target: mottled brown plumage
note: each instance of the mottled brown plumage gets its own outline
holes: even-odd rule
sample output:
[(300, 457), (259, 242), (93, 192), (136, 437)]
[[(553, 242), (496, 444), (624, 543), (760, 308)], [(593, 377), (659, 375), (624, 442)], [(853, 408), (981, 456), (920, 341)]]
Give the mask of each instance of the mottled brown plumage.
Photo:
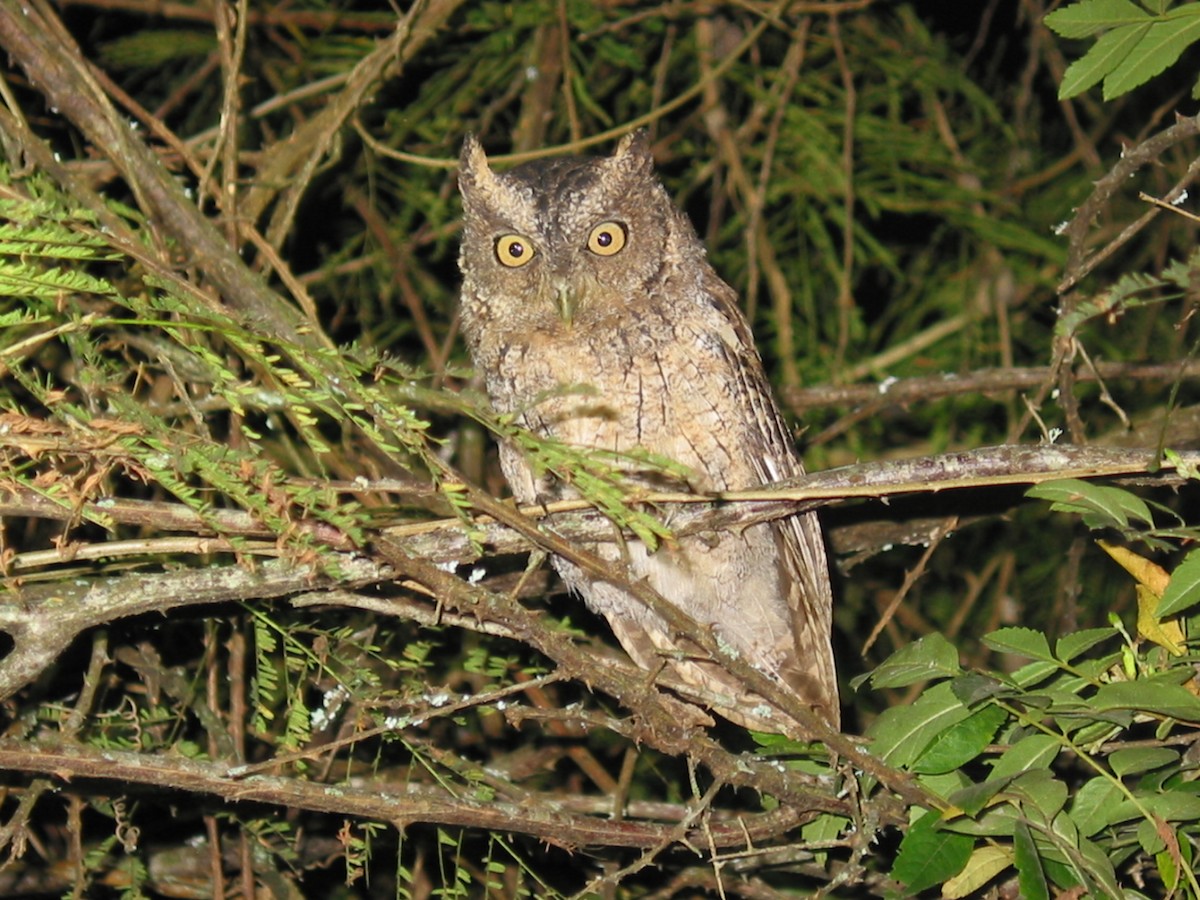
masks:
[[(564, 158), (528, 163), (503, 174), (493, 173), (479, 144), (469, 137), (463, 149), (459, 180), (464, 202), (462, 324), (472, 355), (496, 410), (533, 432), (573, 445), (627, 453), (641, 449), (671, 458), (689, 469), (688, 488), (699, 491), (749, 489), (804, 472), (773, 399), (734, 290), (716, 276), (688, 219), (674, 208), (655, 174), (645, 138), (639, 133), (622, 139), (613, 156), (600, 159)], [(595, 547), (604, 558), (627, 564), (631, 579), (642, 579), (749, 662), (783, 683), (834, 726), (838, 723), (837, 685), (830, 645), (831, 594), (824, 547), (815, 516), (807, 514), (738, 531), (684, 538), (651, 554), (637, 541)], [(623, 647), (640, 665), (657, 671), (665, 661), (683, 681), (712, 693), (712, 707), (729, 719), (760, 730), (784, 731), (789, 721), (692, 646), (681, 645), (662, 620), (631, 594), (560, 559), (554, 563), (567, 584), (606, 618)], [(563, 485), (536, 479), (526, 459), (512, 446), (501, 446), (501, 465), (516, 499), (525, 504), (570, 493)]]

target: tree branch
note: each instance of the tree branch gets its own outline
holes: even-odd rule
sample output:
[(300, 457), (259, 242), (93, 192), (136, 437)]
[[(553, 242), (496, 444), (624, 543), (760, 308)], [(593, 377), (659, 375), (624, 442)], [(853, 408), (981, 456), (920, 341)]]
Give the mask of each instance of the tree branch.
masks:
[[(0, 769), (11, 772), (43, 773), (74, 787), (81, 781), (115, 782), (123, 786), (140, 785), (167, 791), (215, 796), (233, 804), (264, 803), (288, 808), (348, 815), (391, 823), (400, 828), (416, 823), (466, 827), (526, 834), (565, 848), (592, 846), (646, 848), (681, 839), (707, 842), (709, 834), (718, 847), (745, 847), (748, 841), (763, 841), (791, 830), (807, 818), (803, 810), (781, 806), (772, 812), (711, 818), (702, 833), (698, 828), (678, 836), (676, 825), (607, 818), (570, 812), (580, 799), (555, 795), (529, 798), (528, 802), (481, 801), (454, 795), (436, 786), (413, 783), (397, 784), (375, 779), (364, 785), (327, 785), (292, 777), (255, 775), (244, 778), (231, 777), (225, 764), (116, 750), (98, 750), (83, 746), (34, 744), (0, 741)], [(679, 806), (678, 817), (687, 815), (686, 807)]]

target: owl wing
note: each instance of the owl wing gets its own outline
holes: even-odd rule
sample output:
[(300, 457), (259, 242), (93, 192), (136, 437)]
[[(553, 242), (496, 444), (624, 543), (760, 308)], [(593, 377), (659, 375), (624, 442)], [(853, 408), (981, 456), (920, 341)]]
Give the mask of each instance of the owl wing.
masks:
[[(780, 675), (799, 696), (812, 704), (836, 729), (840, 725), (837, 679), (830, 641), (833, 598), (825, 544), (814, 512), (795, 515), (774, 523), (792, 619), (794, 651), (780, 668)], [(749, 461), (762, 485), (806, 474), (775, 400), (747, 324), (738, 307), (736, 293), (713, 273), (703, 288), (736, 336), (736, 342), (727, 343), (729, 372), (741, 383), (739, 392), (747, 404), (753, 440), (744, 442), (752, 455)]]

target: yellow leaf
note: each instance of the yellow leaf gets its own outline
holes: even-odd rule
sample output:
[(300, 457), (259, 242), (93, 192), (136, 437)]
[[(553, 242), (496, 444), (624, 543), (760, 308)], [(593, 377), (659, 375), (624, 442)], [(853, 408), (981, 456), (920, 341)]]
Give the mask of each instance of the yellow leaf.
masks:
[(1160, 599), (1170, 579), (1170, 575), (1163, 568), (1123, 547), (1101, 540), (1096, 542), (1119, 564), (1134, 577), (1137, 582), (1150, 590), (1156, 597)]
[(1112, 558), (1134, 577), (1137, 583), (1138, 610), (1137, 629), (1140, 636), (1162, 646), (1173, 655), (1182, 655), (1185, 636), (1178, 618), (1164, 621), (1155, 617), (1154, 613), (1170, 580), (1170, 575), (1163, 568), (1123, 547), (1102, 540), (1097, 542)]
[(1153, 614), (1161, 597), (1142, 584), (1137, 584), (1138, 608), (1137, 629), (1140, 636), (1162, 646), (1173, 655), (1179, 656), (1184, 653), (1183, 644), (1185, 636), (1178, 618), (1163, 620), (1157, 619)]
[(956, 900), (974, 893), (999, 873), (1012, 865), (1014, 860), (1013, 852), (1010, 847), (991, 845), (984, 845), (975, 849), (962, 871), (952, 878), (944, 882), (942, 888), (942, 897), (948, 900)]

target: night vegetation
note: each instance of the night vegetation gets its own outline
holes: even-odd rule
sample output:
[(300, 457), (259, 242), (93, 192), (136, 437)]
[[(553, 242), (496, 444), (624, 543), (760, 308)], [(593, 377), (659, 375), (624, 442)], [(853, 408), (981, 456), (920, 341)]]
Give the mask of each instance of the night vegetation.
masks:
[[(0, 895), (95, 897), (807, 896), (1200, 897), (1192, 863), (1200, 833), (1198, 692), (1200, 429), (1195, 201), (1200, 2), (1004, 0), (948, 4), (862, 0), (629, 3), (420, 0), (413, 4), (0, 0), (0, 417)], [(813, 476), (760, 493), (688, 501), (627, 490), (609, 459), (534, 439), (488, 409), (457, 334), (457, 155), (464, 134), (476, 133), (497, 165), (549, 154), (602, 152), (633, 127), (648, 128), (660, 172), (744, 302), (766, 364)], [(836, 561), (835, 644), (842, 676), (845, 732), (788, 737), (686, 726), (679, 697), (622, 655), (604, 623), (564, 591), (545, 558), (624, 531), (653, 540), (780, 516), (818, 506)], [(587, 500), (522, 511), (504, 501), (495, 436), (519, 440), (543, 468), (573, 482)]]

